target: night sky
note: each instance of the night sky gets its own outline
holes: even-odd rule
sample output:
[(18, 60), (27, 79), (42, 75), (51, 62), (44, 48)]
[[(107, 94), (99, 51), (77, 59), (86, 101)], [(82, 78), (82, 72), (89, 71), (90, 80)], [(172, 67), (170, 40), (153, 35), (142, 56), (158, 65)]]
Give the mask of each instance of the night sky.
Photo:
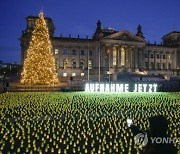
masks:
[(64, 36), (68, 36), (70, 33), (72, 37), (77, 37), (78, 33), (82, 38), (85, 38), (87, 34), (91, 38), (96, 28), (96, 23), (99, 18), (102, 23), (102, 27), (110, 27), (115, 29), (119, 31), (126, 30), (136, 34), (138, 23), (142, 26), (144, 35), (147, 41), (160, 43), (162, 36), (168, 33), (173, 31), (175, 26), (176, 31), (180, 31), (180, 0), (43, 0), (21, 0), (0, 0), (0, 60), (4, 62), (16, 62), (20, 63), (20, 42), (18, 39), (21, 35), (23, 30), (25, 30), (26, 26), (26, 22), (25, 17), (31, 15), (36, 16), (40, 12), (43, 2), (44, 15), (53, 19), (56, 29), (55, 36), (60, 36), (60, 32)]

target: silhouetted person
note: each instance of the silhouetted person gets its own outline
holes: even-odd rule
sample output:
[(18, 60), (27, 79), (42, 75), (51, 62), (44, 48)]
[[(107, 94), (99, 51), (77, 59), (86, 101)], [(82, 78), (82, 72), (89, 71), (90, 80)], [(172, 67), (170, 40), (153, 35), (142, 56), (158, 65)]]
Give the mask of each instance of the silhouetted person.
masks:
[(134, 135), (137, 135), (139, 133), (146, 132), (148, 136), (148, 143), (145, 147), (143, 154), (177, 154), (177, 150), (174, 146), (172, 142), (170, 143), (156, 143), (156, 141), (152, 142), (151, 138), (159, 137), (163, 138), (168, 138), (167, 132), (168, 128), (168, 123), (165, 117), (161, 115), (160, 116), (156, 116), (152, 117), (149, 118), (150, 125), (150, 129), (146, 131), (144, 131), (140, 130), (137, 126), (133, 125), (130, 127)]
[(3, 81), (3, 92), (6, 92), (7, 90), (7, 85), (5, 81)]
[(9, 82), (4, 81), (3, 84), (3, 92), (7, 92), (7, 88), (9, 87)]
[(6, 86), (8, 89), (9, 85), (9, 82), (6, 82)]

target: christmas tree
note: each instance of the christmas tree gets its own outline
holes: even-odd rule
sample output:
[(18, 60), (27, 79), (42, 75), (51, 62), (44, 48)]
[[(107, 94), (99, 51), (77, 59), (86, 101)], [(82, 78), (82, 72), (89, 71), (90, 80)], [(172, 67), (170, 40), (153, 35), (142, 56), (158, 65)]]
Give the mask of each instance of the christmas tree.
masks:
[(22, 75), (21, 83), (27, 85), (51, 85), (59, 83), (58, 78), (56, 71), (55, 60), (53, 56), (51, 43), (49, 38), (49, 34), (47, 26), (42, 12), (40, 12), (39, 17), (36, 21), (35, 24), (35, 28), (33, 32), (32, 33), (32, 39), (31, 39), (29, 47), (27, 51), (27, 57), (24, 62), (23, 70), (21, 75)]

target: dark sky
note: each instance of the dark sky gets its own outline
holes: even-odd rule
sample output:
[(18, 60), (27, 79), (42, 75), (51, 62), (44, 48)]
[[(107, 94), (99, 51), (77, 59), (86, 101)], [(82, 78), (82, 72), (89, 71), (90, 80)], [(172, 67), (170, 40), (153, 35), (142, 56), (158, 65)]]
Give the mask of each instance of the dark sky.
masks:
[(52, 18), (56, 27), (55, 36), (60, 36), (60, 32), (64, 36), (68, 36), (69, 33), (75, 38), (79, 33), (81, 38), (87, 35), (92, 36), (95, 30), (97, 20), (100, 19), (103, 27), (110, 27), (120, 31), (123, 30), (127, 30), (133, 33), (136, 33), (138, 24), (142, 25), (144, 35), (147, 41), (160, 43), (162, 36), (172, 31), (175, 26), (177, 31), (180, 31), (180, 0), (43, 0), (21, 0), (0, 0), (0, 60), (7, 62), (20, 62), (20, 42), (18, 39), (21, 35), (22, 30), (25, 30), (26, 24), (25, 17), (30, 15), (37, 16), (42, 7), (43, 2), (44, 15)]

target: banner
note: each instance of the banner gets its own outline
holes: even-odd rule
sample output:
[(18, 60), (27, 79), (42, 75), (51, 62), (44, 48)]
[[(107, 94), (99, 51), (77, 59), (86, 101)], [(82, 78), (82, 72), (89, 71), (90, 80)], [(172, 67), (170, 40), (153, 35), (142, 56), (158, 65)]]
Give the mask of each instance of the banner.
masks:
[(115, 93), (122, 92), (157, 92), (157, 89), (158, 85), (154, 83), (155, 84), (146, 84), (142, 83), (132, 84), (131, 85), (127, 83), (99, 83), (95, 82), (97, 83), (86, 83), (85, 86), (85, 92), (117, 92)]

